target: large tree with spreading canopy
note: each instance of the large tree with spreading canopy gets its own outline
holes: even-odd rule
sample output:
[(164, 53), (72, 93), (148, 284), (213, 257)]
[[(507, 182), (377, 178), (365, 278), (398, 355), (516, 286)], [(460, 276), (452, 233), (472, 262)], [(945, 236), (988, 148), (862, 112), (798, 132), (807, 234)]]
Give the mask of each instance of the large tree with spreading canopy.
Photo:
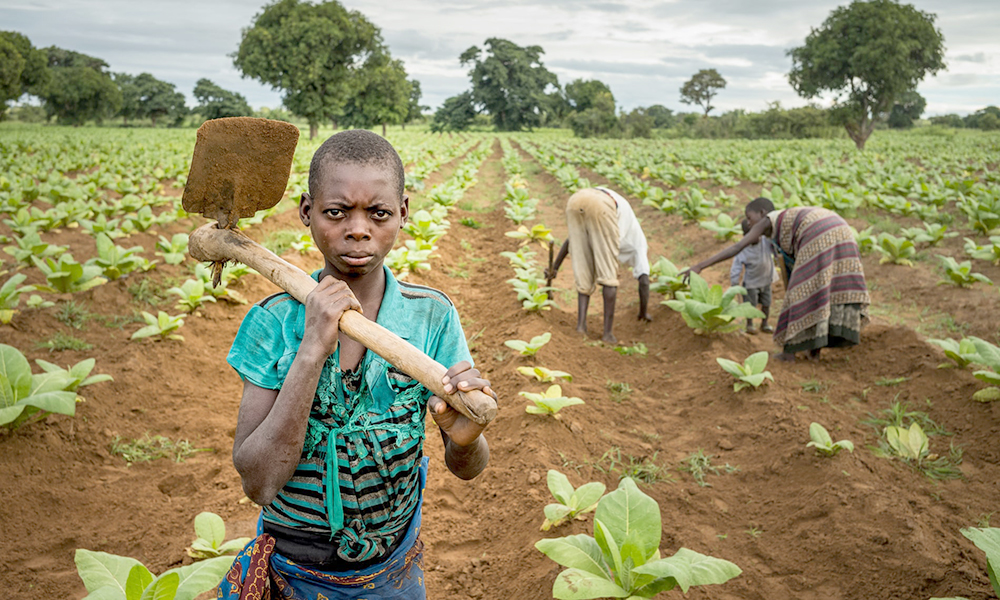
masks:
[(476, 46), (471, 47), (460, 55), (461, 65), (471, 65), (472, 94), (475, 104), (492, 117), (494, 124), (499, 131), (517, 131), (538, 126), (544, 109), (548, 106), (547, 87), (557, 85), (557, 77), (545, 68), (541, 61), (541, 56), (544, 52), (540, 46), (521, 47), (507, 40), (499, 38), (488, 38), (482, 50)]
[(849, 5), (834, 9), (819, 29), (812, 29), (803, 46), (789, 50), (793, 65), (788, 77), (792, 86), (801, 97), (811, 99), (830, 92), (836, 99), (833, 118), (844, 126), (859, 150), (863, 148), (876, 123), (887, 117), (898, 99), (915, 88), (926, 75), (935, 73), (944, 68), (943, 34), (934, 26), (935, 15), (889, 0), (856, 0)]

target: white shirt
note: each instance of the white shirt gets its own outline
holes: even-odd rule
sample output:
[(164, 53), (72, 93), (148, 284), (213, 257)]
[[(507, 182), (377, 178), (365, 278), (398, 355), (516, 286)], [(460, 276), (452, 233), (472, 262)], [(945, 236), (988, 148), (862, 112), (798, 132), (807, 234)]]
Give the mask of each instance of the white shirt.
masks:
[(602, 191), (607, 193), (616, 201), (619, 230), (620, 244), (618, 259), (621, 263), (631, 267), (634, 278), (639, 278), (650, 273), (650, 268), (647, 254), (648, 250), (645, 236), (630, 204), (624, 197), (612, 190), (602, 187), (597, 187)]

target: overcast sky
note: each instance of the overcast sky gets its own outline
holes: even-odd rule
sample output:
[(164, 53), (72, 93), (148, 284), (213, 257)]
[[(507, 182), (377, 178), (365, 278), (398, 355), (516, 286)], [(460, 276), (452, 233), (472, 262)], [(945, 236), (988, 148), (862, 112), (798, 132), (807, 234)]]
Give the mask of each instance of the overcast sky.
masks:
[[(490, 37), (502, 37), (520, 45), (540, 45), (544, 50), (543, 62), (564, 84), (577, 78), (598, 78), (610, 86), (620, 107), (627, 109), (659, 103), (676, 110), (698, 110), (679, 102), (679, 88), (694, 72), (715, 67), (729, 83), (713, 102), (720, 111), (737, 108), (760, 110), (776, 99), (786, 107), (805, 104), (786, 83), (790, 62), (785, 50), (802, 44), (811, 27), (819, 27), (834, 7), (847, 2), (783, 0), (678, 0), (671, 2), (635, 0), (417, 0), (390, 2), (374, 0), (344, 0), (343, 5), (360, 11), (380, 28), (393, 56), (402, 59), (411, 77), (421, 82), (424, 104), (437, 108), (445, 98), (470, 88), (467, 69), (458, 63), (458, 54)], [(37, 47), (54, 45), (100, 57), (114, 70), (135, 74), (147, 72), (172, 83), (190, 99), (194, 83), (203, 76), (244, 95), (253, 107), (280, 105), (281, 93), (239, 75), (228, 55), (237, 49), (241, 34), (265, 3), (259, 0), (0, 0), (0, 29), (20, 31)], [(1000, 104), (1000, 0), (916, 0), (915, 7), (934, 14), (945, 39), (947, 70), (923, 81), (917, 89), (928, 100), (926, 115), (972, 112), (989, 104)]]

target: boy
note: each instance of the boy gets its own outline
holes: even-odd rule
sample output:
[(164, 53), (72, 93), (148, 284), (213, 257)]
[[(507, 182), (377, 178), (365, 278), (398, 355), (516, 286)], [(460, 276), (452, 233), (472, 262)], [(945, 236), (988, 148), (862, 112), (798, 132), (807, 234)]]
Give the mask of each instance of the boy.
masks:
[[(761, 310), (764, 314), (761, 324), (761, 331), (768, 333), (773, 332), (773, 328), (768, 324), (769, 312), (772, 296), (771, 286), (775, 269), (770, 242), (767, 238), (762, 238), (756, 242), (753, 242), (737, 254), (733, 260), (730, 273), (730, 282), (732, 286), (740, 285), (741, 275), (743, 281), (742, 285), (748, 291), (743, 300), (749, 302), (755, 307), (759, 305)], [(749, 334), (756, 334), (756, 329), (753, 324), (753, 319), (747, 319), (746, 331)], [(743, 219), (741, 223), (743, 234), (746, 235), (750, 229), (750, 223), (748, 219)]]
[(408, 197), (403, 194), (403, 166), (393, 146), (372, 132), (358, 130), (336, 133), (315, 152), (309, 171), (309, 192), (301, 196), (299, 214), (326, 262), (313, 276), (320, 283), (303, 305), (284, 292), (270, 297), (252, 307), (243, 322), (227, 359), (245, 382), (234, 441), (233, 460), (249, 498), (263, 507), (258, 525), (259, 536), (244, 549), (219, 587), (219, 598), (243, 598), (242, 594), (276, 592), (287, 598), (425, 598), (419, 530), (427, 460), (423, 455), (425, 415), (429, 410), (445, 442), (445, 464), (458, 477), (471, 480), (485, 468), (490, 453), (480, 426), (464, 417), (418, 383), (339, 331), (338, 321), (345, 310), (355, 309), (401, 336), (439, 362), (451, 366), (443, 379), (446, 391), (478, 389), (493, 395), (489, 382), (474, 368), (456, 309), (442, 292), (397, 281), (383, 263), (408, 215)]
[(650, 322), (652, 318), (648, 311), (649, 287), (649, 269), (646, 238), (628, 201), (610, 189), (598, 187), (580, 190), (569, 198), (566, 209), (568, 235), (553, 263), (552, 269), (545, 272), (546, 278), (554, 278), (572, 245), (572, 259), (574, 282), (578, 292), (578, 318), (577, 331), (587, 334), (586, 318), (590, 298), (599, 283), (602, 287), (603, 307), (603, 342), (614, 345), (618, 342), (612, 332), (618, 280), (617, 262), (631, 266), (633, 276), (638, 280), (639, 308), (638, 319)]

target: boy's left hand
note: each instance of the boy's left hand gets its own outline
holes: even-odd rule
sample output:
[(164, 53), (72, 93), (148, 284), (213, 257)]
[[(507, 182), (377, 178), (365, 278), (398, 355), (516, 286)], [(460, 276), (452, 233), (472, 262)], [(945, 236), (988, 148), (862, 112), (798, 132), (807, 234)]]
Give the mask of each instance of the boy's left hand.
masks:
[[(432, 395), (428, 402), (428, 410), (436, 423), (448, 436), (454, 443), (460, 446), (467, 446), (473, 443), (485, 429), (485, 425), (481, 425), (469, 419), (451, 407), (443, 399)], [(490, 387), (490, 382), (482, 377), (478, 369), (473, 368), (468, 361), (461, 361), (450, 368), (442, 380), (446, 391), (453, 393), (457, 391), (466, 392), (475, 389), (481, 390), (495, 399), (496, 395)]]

